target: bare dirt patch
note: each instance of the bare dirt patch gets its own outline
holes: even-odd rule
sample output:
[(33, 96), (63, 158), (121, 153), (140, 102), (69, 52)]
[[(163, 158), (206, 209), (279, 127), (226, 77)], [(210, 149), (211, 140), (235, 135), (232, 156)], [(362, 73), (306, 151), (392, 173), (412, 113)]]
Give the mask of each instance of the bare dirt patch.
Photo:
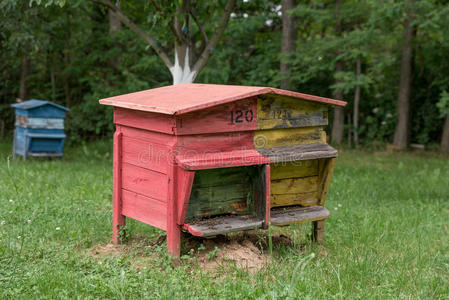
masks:
[(102, 257), (107, 257), (116, 256), (121, 254), (122, 250), (121, 246), (115, 245), (111, 243), (109, 243), (105, 245), (102, 244), (92, 247), (91, 251), (90, 251), (92, 256), (101, 258)]
[[(182, 238), (182, 259), (176, 263), (197, 265), (202, 269), (213, 274), (218, 273), (226, 267), (235, 267), (246, 270), (251, 273), (256, 272), (272, 262), (269, 252), (268, 239), (266, 234), (259, 234), (255, 232), (243, 232), (224, 236), (222, 235), (208, 239), (191, 236), (190, 234), (184, 234)], [(156, 248), (165, 243), (165, 235), (154, 239), (150, 239), (142, 237), (134, 237), (123, 244), (117, 245), (111, 243), (96, 245), (90, 248), (87, 254), (101, 261), (109, 258), (126, 256), (130, 261), (131, 264), (138, 268), (144, 268), (155, 263), (160, 264), (155, 257), (157, 254)], [(288, 237), (282, 234), (271, 237), (274, 251), (281, 246), (292, 247), (295, 243)], [(298, 249), (303, 252), (303, 245)]]
[[(226, 266), (234, 266), (240, 269), (245, 269), (252, 273), (259, 270), (271, 262), (271, 258), (268, 247), (268, 241), (266, 235), (261, 236), (255, 233), (240, 233), (225, 236), (221, 235), (211, 239), (207, 239), (190, 236), (185, 236), (183, 240), (184, 248), (192, 259), (196, 260), (201, 268), (206, 271), (213, 273)], [(289, 246), (293, 246), (293, 241), (286, 236), (282, 235), (272, 237), (273, 248), (277, 248), (281, 245)]]

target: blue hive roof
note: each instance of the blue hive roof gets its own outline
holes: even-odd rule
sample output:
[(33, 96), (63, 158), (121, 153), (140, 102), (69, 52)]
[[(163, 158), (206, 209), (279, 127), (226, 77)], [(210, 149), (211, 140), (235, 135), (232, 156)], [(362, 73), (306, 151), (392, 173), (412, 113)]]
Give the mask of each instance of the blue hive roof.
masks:
[(63, 106), (56, 104), (52, 102), (43, 100), (42, 100), (33, 99), (29, 100), (19, 103), (12, 104), (11, 106), (15, 108), (27, 110), (46, 105), (51, 105), (62, 110), (69, 111), (69, 109)]

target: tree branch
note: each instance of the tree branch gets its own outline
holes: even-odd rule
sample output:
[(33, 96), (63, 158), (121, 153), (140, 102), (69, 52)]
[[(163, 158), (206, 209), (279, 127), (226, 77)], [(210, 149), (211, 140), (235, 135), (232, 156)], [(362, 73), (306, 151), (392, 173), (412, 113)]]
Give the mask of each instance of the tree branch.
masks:
[[(181, 15), (188, 16), (188, 12), (190, 9), (190, 1), (186, 0), (183, 0), (181, 4), (178, 8), (175, 16), (173, 19), (173, 24), (172, 24), (174, 33), (179, 42), (189, 45), (190, 40), (189, 42), (188, 38), (184, 35), (182, 28), (183, 24), (180, 23), (178, 16)], [(187, 22), (186, 25), (188, 28), (188, 21), (186, 18), (185, 22)]]
[(116, 7), (113, 3), (108, 0), (90, 0), (93, 2), (97, 3), (106, 7), (112, 10), (113, 12), (121, 22), (139, 36), (143, 38), (153, 49), (157, 54), (163, 61), (168, 69), (174, 66), (167, 54), (163, 50), (160, 46), (158, 46), (155, 40), (138, 26), (130, 20), (127, 16), (122, 13), (120, 9)]
[(159, 11), (164, 18), (167, 18), (167, 15), (156, 2), (157, 1), (153, 0), (151, 1), (153, 5), (156, 9), (157, 10)]
[[(182, 34), (175, 28), (173, 19), (172, 21), (171, 19), (169, 22), (169, 27), (173, 34), (174, 34), (175, 38), (179, 40), (180, 41), (184, 41)], [(156, 2), (157, 1), (153, 0), (151, 1), (156, 10), (161, 14), (164, 19), (166, 19), (169, 17), (163, 10)]]
[(198, 27), (200, 32), (201, 32), (203, 40), (203, 43), (206, 44), (208, 43), (208, 37), (206, 33), (203, 28), (194, 14), (192, 8), (189, 12), (192, 18)]
[(214, 50), (226, 28), (228, 22), (230, 17), (230, 14), (235, 5), (236, 0), (228, 0), (224, 8), (224, 11), (217, 27), (211, 38), (208, 42), (205, 48), (200, 55), (193, 68), (193, 71), (199, 73), (206, 64), (210, 56)]

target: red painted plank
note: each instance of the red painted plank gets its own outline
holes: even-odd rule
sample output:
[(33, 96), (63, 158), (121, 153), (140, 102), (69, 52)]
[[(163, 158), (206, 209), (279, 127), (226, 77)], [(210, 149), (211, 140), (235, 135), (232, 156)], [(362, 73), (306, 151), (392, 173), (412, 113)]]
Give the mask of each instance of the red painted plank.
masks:
[(188, 171), (178, 167), (176, 171), (177, 175), (177, 208), (178, 212), (177, 214), (178, 224), (183, 225), (188, 208), (190, 195), (192, 188), (195, 172)]
[(160, 200), (162, 202), (166, 202), (167, 192), (167, 175), (151, 170), (146, 169), (139, 167), (126, 163), (122, 163), (122, 185), (123, 189), (124, 189), (138, 193), (142, 195)]
[(182, 228), (190, 233), (195, 236), (199, 237), (203, 236), (203, 233), (199, 231), (198, 231), (192, 226), (188, 224), (184, 224), (183, 223)]
[(126, 216), (145, 223), (150, 225), (161, 229), (166, 230), (166, 204), (154, 199), (123, 189), (122, 191), (123, 199), (123, 205), (122, 212)]
[(182, 114), (200, 110), (219, 105), (263, 94), (278, 94), (300, 99), (323, 103), (341, 106), (345, 106), (347, 103), (343, 101), (299, 93), (267, 87), (240, 86), (226, 85), (200, 84), (186, 83), (157, 88), (124, 95), (117, 96), (100, 100), (101, 104), (132, 109), (135, 110), (153, 112), (172, 115), (177, 114)]
[(180, 135), (191, 134), (199, 134), (225, 132), (230, 132), (256, 130), (257, 128), (257, 98), (250, 98), (215, 107), (192, 113), (180, 115), (177, 119), (176, 133)]
[(170, 134), (174, 134), (174, 128), (176, 125), (174, 117), (158, 113), (145, 112), (134, 110), (119, 108), (114, 108), (114, 123), (131, 127), (143, 129), (165, 133)]
[(254, 149), (254, 143), (253, 141), (254, 133), (250, 131), (244, 132), (227, 133), (217, 134), (209, 134), (178, 136), (177, 153), (180, 154), (185, 154), (196, 155), (200, 154), (218, 152), (238, 150)]
[(174, 257), (180, 257), (181, 240), (180, 239), (181, 229), (177, 221), (177, 192), (178, 194), (177, 185), (177, 168), (173, 160), (170, 165), (168, 177), (169, 178), (167, 188), (167, 216), (166, 220), (167, 224), (167, 250), (170, 255)]
[(146, 140), (142, 140), (126, 136), (123, 136), (123, 156), (122, 160), (123, 162), (144, 168), (154, 170), (161, 173), (167, 174), (168, 162), (167, 162), (171, 153), (170, 148), (163, 145), (159, 144)]
[(170, 147), (176, 144), (177, 136), (152, 131), (148, 131), (141, 129), (134, 128), (125, 126), (121, 126), (122, 130), (123, 136), (127, 137), (131, 137), (133, 138), (156, 143)]
[(206, 153), (195, 155), (186, 154), (177, 155), (176, 160), (179, 166), (187, 170), (196, 170), (218, 168), (241, 166), (257, 165), (269, 163), (269, 159), (263, 156), (257, 150), (235, 150), (237, 151), (224, 152)]
[(119, 240), (119, 233), (122, 226), (125, 226), (125, 218), (122, 214), (122, 195), (121, 191), (122, 183), (121, 163), (122, 151), (122, 136), (121, 127), (117, 126), (113, 139), (113, 205), (112, 228), (112, 236), (114, 243), (118, 244)]

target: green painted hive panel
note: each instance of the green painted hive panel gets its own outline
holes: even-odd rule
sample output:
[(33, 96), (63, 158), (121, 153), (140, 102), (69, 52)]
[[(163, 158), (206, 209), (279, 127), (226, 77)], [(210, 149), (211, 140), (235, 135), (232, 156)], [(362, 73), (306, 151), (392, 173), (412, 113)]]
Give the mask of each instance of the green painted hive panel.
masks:
[(250, 166), (248, 167), (239, 167), (202, 170), (196, 172), (188, 207), (186, 218), (209, 216), (224, 214), (255, 214), (254, 203), (254, 186), (257, 178), (261, 172), (261, 168), (256, 166)]

